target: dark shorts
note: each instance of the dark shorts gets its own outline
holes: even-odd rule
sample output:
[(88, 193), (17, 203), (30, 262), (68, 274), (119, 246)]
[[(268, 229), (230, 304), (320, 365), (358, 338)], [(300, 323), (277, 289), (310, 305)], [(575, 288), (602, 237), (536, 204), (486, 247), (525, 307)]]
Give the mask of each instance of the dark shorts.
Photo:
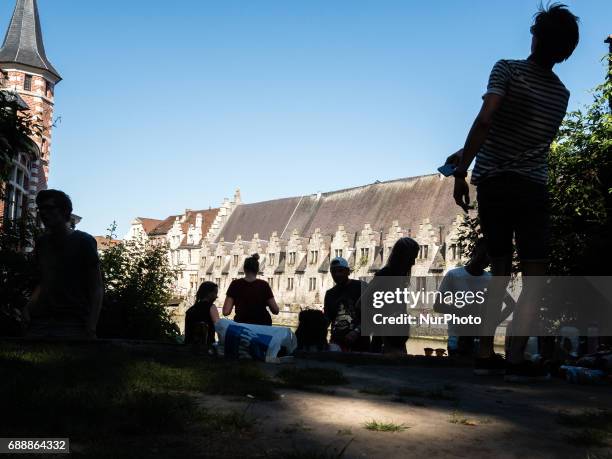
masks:
[(543, 261), (548, 259), (549, 255), (550, 225), (550, 205), (547, 185), (534, 182), (516, 174), (507, 173), (489, 178), (477, 185), (477, 198), (480, 223), (483, 234), (487, 240), (489, 255), (494, 258), (509, 256), (513, 254), (513, 237), (515, 241), (519, 259), (526, 261)]

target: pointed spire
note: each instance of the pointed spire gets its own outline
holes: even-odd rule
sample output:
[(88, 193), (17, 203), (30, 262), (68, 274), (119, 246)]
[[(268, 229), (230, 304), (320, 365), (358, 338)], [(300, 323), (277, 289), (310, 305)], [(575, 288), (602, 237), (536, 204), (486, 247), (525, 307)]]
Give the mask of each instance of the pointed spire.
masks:
[(54, 82), (61, 80), (61, 76), (49, 61), (46, 56), (43, 41), (42, 33), (36, 0), (17, 0), (13, 15), (2, 46), (0, 49), (0, 63), (16, 63), (25, 65), (47, 71), (58, 79)]

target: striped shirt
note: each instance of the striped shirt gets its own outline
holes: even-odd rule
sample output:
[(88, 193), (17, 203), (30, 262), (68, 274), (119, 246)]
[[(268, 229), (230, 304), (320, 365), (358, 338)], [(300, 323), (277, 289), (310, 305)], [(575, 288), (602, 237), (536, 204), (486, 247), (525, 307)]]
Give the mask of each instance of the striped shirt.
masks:
[(485, 94), (496, 94), (504, 97), (502, 105), (495, 114), (486, 140), (476, 156), (476, 161), (472, 176), (472, 183), (477, 185), (487, 178), (507, 172), (512, 172), (539, 183), (546, 183), (548, 176), (548, 157), (551, 143), (556, 136), (567, 109), (569, 92), (552, 70), (546, 69), (528, 60), (500, 60), (493, 67)]

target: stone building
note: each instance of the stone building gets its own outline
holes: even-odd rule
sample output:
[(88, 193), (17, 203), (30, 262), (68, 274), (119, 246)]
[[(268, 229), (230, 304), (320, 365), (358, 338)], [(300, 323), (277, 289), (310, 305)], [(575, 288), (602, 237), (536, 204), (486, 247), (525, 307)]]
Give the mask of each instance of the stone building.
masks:
[(17, 0), (15, 8), (4, 41), (0, 50), (0, 90), (17, 102), (22, 111), (26, 111), (38, 121), (42, 128), (41, 134), (32, 138), (32, 145), (17, 153), (10, 178), (6, 186), (6, 201), (0, 207), (0, 220), (4, 217), (17, 218), (27, 209), (33, 209), (35, 205), (34, 201), (37, 191), (47, 188), (51, 147), (55, 85), (61, 81), (61, 77), (46, 56), (36, 0)]
[[(260, 277), (270, 282), (281, 311), (278, 322), (294, 323), (301, 307), (321, 307), (325, 293), (333, 284), (329, 271), (330, 259), (341, 255), (348, 260), (356, 276), (371, 276), (384, 265), (394, 243), (405, 235), (413, 238), (422, 246), (412, 275), (419, 276), (439, 276), (461, 262), (461, 250), (457, 243), (459, 226), (463, 220), (462, 212), (452, 199), (453, 179), (434, 174), (371, 184), (348, 189), (247, 204), (241, 202), (239, 190), (231, 201), (225, 200), (220, 208), (207, 211), (187, 211), (183, 214), (169, 217), (150, 230), (146, 230), (152, 220), (139, 218), (133, 221), (128, 236), (145, 232), (146, 236), (167, 243), (170, 262), (182, 272), (177, 283), (177, 295), (181, 300), (174, 305), (175, 316), (181, 327), (185, 308), (192, 304), (197, 285), (205, 279), (217, 283), (220, 289), (217, 305), (221, 307), (230, 281), (243, 275), (244, 259), (256, 252), (260, 255)], [(212, 222), (209, 226), (197, 224), (206, 220)], [(202, 214), (202, 220), (197, 220), (198, 213)], [(203, 212), (209, 212), (205, 218)]]

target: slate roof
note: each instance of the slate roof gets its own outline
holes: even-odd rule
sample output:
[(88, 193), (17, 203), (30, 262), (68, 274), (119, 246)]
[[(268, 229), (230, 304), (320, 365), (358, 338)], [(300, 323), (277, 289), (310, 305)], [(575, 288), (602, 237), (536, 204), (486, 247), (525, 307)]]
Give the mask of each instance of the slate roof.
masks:
[(27, 65), (39, 69), (46, 70), (56, 77), (58, 81), (61, 80), (61, 76), (48, 59), (45, 52), (42, 33), (37, 4), (37, 0), (17, 0), (10, 24), (6, 33), (2, 47), (0, 50), (0, 63), (17, 63)]
[[(219, 208), (214, 209), (198, 210), (186, 210), (185, 214), (181, 215), (172, 215), (163, 220), (157, 220), (158, 224), (152, 227), (152, 229), (147, 231), (148, 236), (161, 236), (166, 235), (173, 225), (177, 217), (180, 219), (185, 215), (185, 221), (181, 225), (184, 236), (180, 244), (181, 247), (193, 247), (187, 244), (187, 234), (190, 225), (195, 225), (197, 216), (197, 214), (202, 214), (202, 219), (201, 232), (203, 238), (207, 233), (219, 212)], [(139, 220), (149, 220), (151, 225), (154, 219), (141, 219)]]
[(381, 182), (348, 189), (307, 196), (280, 199), (250, 204), (241, 204), (232, 213), (219, 236), (227, 240), (234, 240), (239, 233), (248, 240), (257, 232), (262, 239), (269, 239), (273, 231), (277, 231), (279, 237), (285, 240), (289, 239), (293, 230), (297, 229), (300, 235), (309, 236), (319, 227), (323, 235), (334, 235), (340, 224), (344, 226), (347, 233), (354, 234), (362, 230), (365, 223), (369, 223), (373, 230), (387, 232), (394, 220), (398, 220), (400, 226), (405, 229), (410, 229), (413, 236), (417, 232), (421, 223), (428, 218), (435, 229), (442, 224), (447, 232), (456, 216), (462, 212), (452, 198), (454, 179), (441, 177), (440, 173)]

